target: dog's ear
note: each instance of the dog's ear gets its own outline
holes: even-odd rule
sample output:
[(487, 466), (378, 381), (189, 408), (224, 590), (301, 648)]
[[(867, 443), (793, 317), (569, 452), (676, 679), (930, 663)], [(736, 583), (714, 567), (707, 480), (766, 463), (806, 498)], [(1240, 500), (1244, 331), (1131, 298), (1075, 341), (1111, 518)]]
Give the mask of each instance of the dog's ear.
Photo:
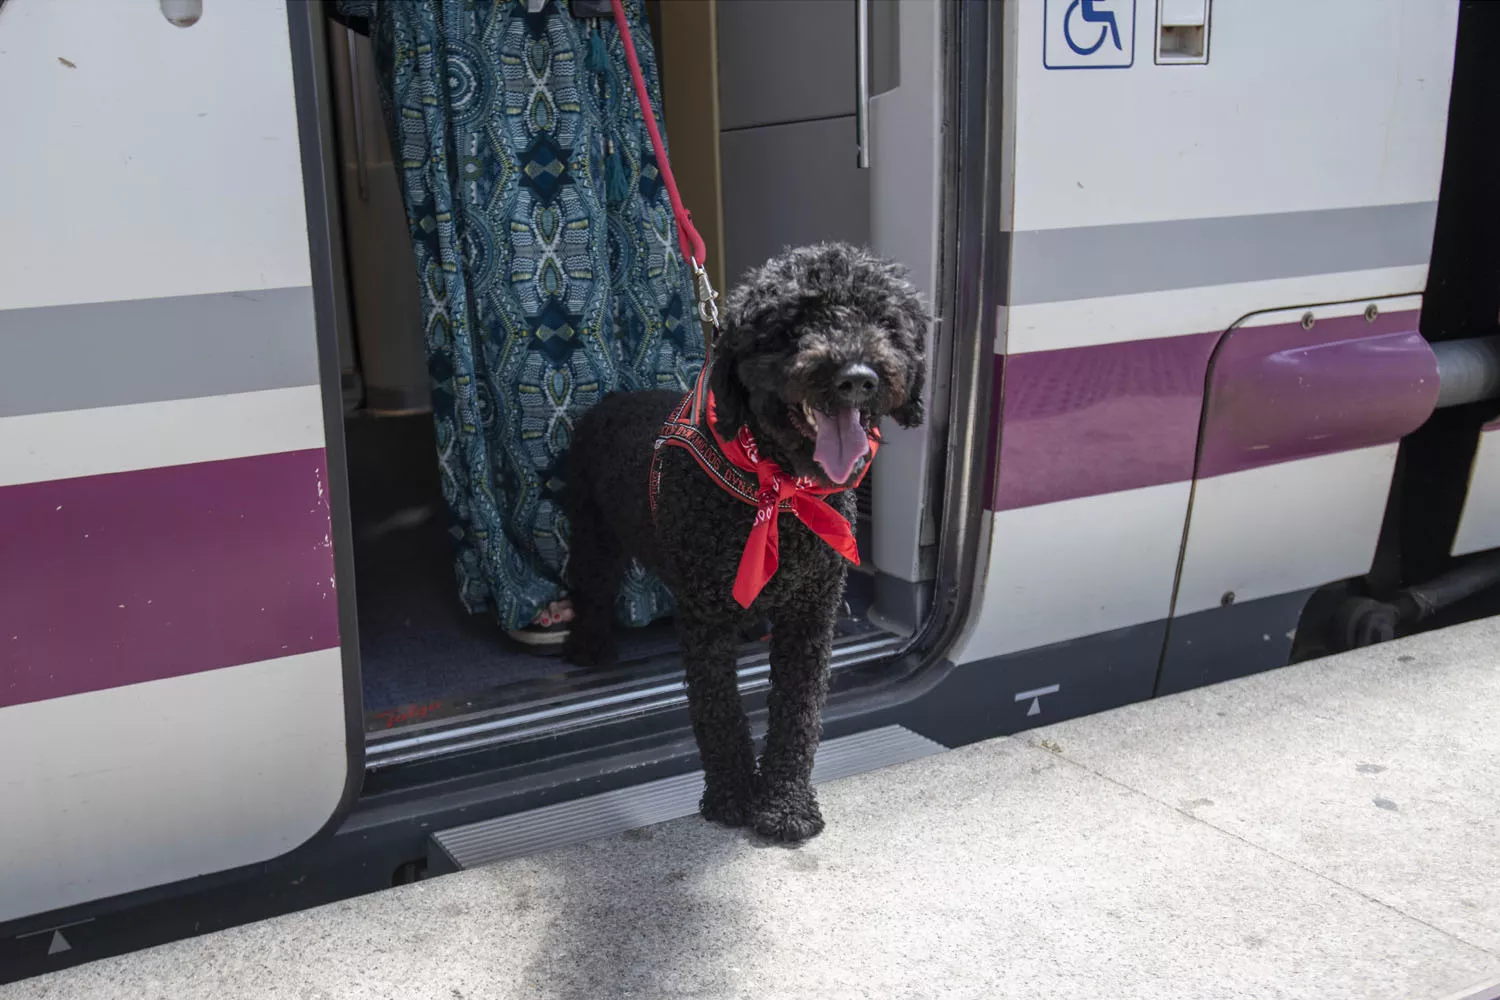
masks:
[(919, 356), (914, 360), (907, 382), (905, 402), (890, 414), (898, 425), (904, 428), (914, 428), (921, 425), (925, 418), (925, 405), (922, 397), (925, 387), (925, 359)]
[(932, 318), (921, 298), (913, 292), (906, 299), (899, 311), (903, 320), (903, 338), (908, 348), (910, 362), (905, 389), (903, 404), (890, 414), (897, 424), (905, 428), (915, 428), (923, 423), (925, 416), (925, 405), (923, 399), (926, 371), (926, 342)]
[(736, 369), (739, 359), (737, 339), (727, 329), (715, 346), (713, 353), (713, 365), (709, 377), (709, 384), (714, 397), (716, 420), (719, 432), (725, 439), (732, 438), (751, 417), (749, 392), (738, 376)]

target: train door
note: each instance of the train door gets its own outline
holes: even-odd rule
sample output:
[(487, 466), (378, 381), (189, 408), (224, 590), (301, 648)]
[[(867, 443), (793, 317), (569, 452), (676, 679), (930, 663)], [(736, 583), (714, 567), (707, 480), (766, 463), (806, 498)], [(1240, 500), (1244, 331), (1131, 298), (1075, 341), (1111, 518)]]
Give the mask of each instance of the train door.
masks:
[[(299, 146), (298, 116), (316, 113), (294, 94), (292, 46), (310, 44), (281, 1), (210, 3), (197, 23), (172, 24), (157, 3), (102, 0), (62, 4), (24, 0), (0, 8), (0, 118), (5, 136), (0, 261), (0, 790), (0, 924), (71, 907), (267, 862), (294, 850), (332, 824), (353, 799), (363, 770), (356, 683), (343, 658), (332, 505), (337, 442), (326, 440), (316, 325), (330, 321), (314, 290), (318, 240), (303, 191), (320, 192), (320, 149)], [(48, 952), (62, 952), (89, 929), (83, 924), (46, 930)]]
[(1061, 0), (1019, 3), (1007, 38), (1012, 193), (1003, 222), (1010, 244), (994, 375), (1001, 399), (992, 431), (988, 568), (978, 614), (956, 663), (1005, 677), (996, 715), (1013, 730), (1149, 697), (1157, 692), (1283, 663), (1308, 589), (1368, 567), (1378, 537), (1398, 439), (1430, 415), (1437, 388), (1432, 352), (1415, 331), (1432, 246), (1459, 5), (1415, 0), (1376, 5), (1349, 0), (1312, 7), (1289, 0), (1255, 4), (1097, 0), (1091, 17)]

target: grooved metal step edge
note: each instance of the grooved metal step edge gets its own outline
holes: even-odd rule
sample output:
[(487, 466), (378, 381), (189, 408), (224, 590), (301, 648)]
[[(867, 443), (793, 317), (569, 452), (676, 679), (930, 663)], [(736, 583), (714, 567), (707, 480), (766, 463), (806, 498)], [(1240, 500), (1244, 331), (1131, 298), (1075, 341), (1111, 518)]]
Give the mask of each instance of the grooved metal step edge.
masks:
[[(451, 828), (430, 835), (432, 840), (458, 869), (469, 869), (554, 848), (576, 844), (695, 814), (703, 787), (702, 771), (694, 772)], [(940, 753), (947, 748), (904, 727), (891, 725), (823, 742), (814, 761), (813, 782), (819, 784)]]

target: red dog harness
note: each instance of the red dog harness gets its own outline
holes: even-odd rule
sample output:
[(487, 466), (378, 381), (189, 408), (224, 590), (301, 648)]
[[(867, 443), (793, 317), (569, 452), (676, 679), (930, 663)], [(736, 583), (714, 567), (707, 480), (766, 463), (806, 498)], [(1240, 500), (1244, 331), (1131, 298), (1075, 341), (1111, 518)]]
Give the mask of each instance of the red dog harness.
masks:
[(761, 456), (749, 427), (742, 426), (734, 437), (726, 442), (718, 431), (712, 392), (707, 385), (709, 367), (707, 360), (692, 391), (685, 396), (658, 436), (649, 475), (648, 497), (654, 522), (661, 479), (659, 460), (663, 447), (685, 448), (714, 483), (741, 501), (756, 508), (754, 524), (741, 557), (733, 591), (737, 603), (748, 609), (777, 570), (779, 555), (779, 514), (790, 513), (852, 564), (859, 565), (857, 546), (850, 524), (822, 498), (859, 486), (879, 446), (878, 434), (869, 433), (870, 455), (855, 481), (843, 487), (823, 487), (811, 478), (789, 476), (774, 462)]

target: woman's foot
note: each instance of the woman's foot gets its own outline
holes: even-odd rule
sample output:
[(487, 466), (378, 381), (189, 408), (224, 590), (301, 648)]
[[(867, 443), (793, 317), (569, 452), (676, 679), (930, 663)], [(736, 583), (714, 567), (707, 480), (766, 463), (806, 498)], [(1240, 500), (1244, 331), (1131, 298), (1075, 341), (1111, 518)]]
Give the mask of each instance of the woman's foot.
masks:
[(550, 603), (538, 613), (529, 626), (521, 629), (508, 630), (507, 634), (514, 640), (525, 645), (537, 648), (556, 648), (566, 641), (574, 615), (571, 601), (565, 598)]

